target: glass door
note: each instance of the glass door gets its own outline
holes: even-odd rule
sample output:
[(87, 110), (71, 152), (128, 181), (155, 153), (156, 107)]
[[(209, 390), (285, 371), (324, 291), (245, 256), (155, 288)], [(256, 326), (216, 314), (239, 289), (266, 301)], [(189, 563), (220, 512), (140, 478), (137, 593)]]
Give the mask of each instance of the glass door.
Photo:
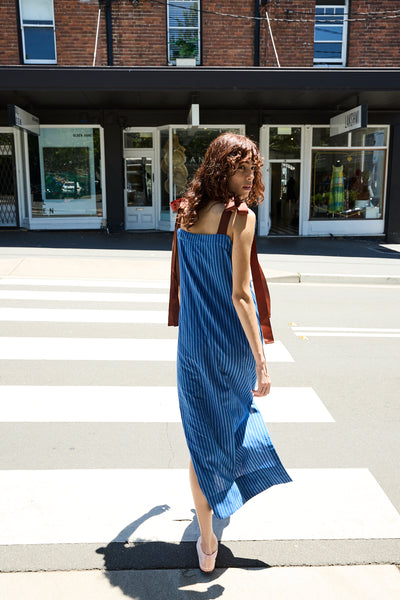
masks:
[(153, 202), (153, 156), (140, 155), (135, 157), (125, 158), (125, 223), (126, 229), (155, 229), (155, 214)]
[(303, 135), (303, 126), (282, 126), (262, 125), (260, 133), (260, 148), (265, 159), (265, 163), (263, 176), (265, 185), (265, 200), (259, 209), (259, 235), (299, 235), (302, 179)]
[(299, 201), (300, 179), (300, 164), (288, 162), (270, 162), (270, 201), (271, 203), (270, 212), (271, 224), (270, 235), (298, 235), (299, 231)]

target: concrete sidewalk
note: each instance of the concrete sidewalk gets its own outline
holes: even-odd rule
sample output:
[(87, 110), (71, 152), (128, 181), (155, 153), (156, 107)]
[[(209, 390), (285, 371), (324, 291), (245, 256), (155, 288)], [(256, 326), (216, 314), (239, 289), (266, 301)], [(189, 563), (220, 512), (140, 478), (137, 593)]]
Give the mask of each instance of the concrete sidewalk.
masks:
[(130, 598), (137, 600), (210, 600), (222, 597), (231, 600), (241, 600), (246, 597), (255, 600), (336, 600), (397, 600), (400, 596), (400, 572), (395, 565), (379, 566), (292, 567), (257, 569), (218, 569), (210, 575), (204, 574), (198, 570), (112, 571), (41, 572), (0, 574), (0, 585), (1, 597), (7, 600), (66, 600), (72, 598), (76, 600), (114, 600)]
[[(0, 276), (19, 277), (121, 279), (139, 280), (154, 279), (168, 281), (172, 238), (172, 234), (163, 232), (121, 233), (108, 235), (100, 231), (34, 232), (2, 230), (0, 234)], [(270, 237), (257, 240), (260, 260), (268, 280), (272, 282), (368, 284), (400, 284), (400, 245), (386, 245), (381, 238), (288, 238)], [(148, 268), (151, 260), (151, 272)]]

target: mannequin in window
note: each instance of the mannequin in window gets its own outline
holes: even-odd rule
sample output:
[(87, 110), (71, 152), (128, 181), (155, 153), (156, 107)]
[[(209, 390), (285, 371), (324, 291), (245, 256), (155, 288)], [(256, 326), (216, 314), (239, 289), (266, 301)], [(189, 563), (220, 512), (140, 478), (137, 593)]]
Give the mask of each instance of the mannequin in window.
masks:
[(332, 213), (342, 212), (344, 208), (344, 186), (343, 165), (340, 159), (337, 159), (332, 166), (332, 171), (330, 188), (329, 195), (329, 212)]

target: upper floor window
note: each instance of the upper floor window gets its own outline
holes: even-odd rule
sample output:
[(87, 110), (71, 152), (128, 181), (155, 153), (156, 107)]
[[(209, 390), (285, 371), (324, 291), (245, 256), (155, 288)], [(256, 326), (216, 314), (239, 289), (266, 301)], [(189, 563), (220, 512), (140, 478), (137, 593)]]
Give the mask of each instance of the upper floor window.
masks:
[(169, 0), (167, 4), (168, 44), (168, 64), (176, 64), (177, 59), (194, 59), (196, 64), (200, 64), (200, 0)]
[(54, 17), (53, 0), (19, 0), (20, 4), (20, 12), (23, 50), (24, 64), (31, 64), (56, 63), (55, 33), (54, 24)]
[(337, 0), (334, 2), (325, 1), (316, 3), (314, 39), (314, 64), (319, 65), (338, 65), (345, 66), (346, 62), (347, 36), (348, 0)]

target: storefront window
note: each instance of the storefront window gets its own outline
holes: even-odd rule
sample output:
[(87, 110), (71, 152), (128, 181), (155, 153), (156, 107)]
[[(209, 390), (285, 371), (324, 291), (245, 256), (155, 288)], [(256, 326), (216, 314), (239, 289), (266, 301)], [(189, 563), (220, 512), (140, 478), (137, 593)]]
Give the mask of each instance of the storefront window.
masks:
[(301, 128), (297, 127), (288, 127), (270, 127), (269, 140), (269, 156), (270, 160), (277, 159), (300, 159), (301, 149)]
[(355, 150), (351, 149), (333, 150), (314, 150), (312, 152), (312, 181), (310, 219), (325, 219), (329, 218), (342, 219), (381, 219), (383, 214), (383, 205), (385, 181), (386, 149), (374, 150)]
[(387, 128), (378, 128), (371, 127), (367, 128), (363, 128), (352, 132), (351, 137), (351, 145), (354, 147), (365, 147), (378, 146), (382, 147), (387, 145)]
[[(211, 142), (219, 135), (228, 131), (240, 134), (241, 132), (239, 128), (208, 128), (204, 127), (192, 128), (173, 128), (170, 130), (162, 130), (160, 135), (161, 159), (161, 219), (169, 219), (170, 202), (181, 196), (184, 191), (187, 184), (203, 160), (206, 151)], [(170, 184), (170, 143), (169, 133), (172, 137), (172, 191)]]
[(32, 217), (103, 217), (102, 202), (101, 170), (102, 166), (100, 143), (100, 128), (64, 127), (48, 127), (42, 126), (39, 138), (29, 135), (29, 158), (32, 207)]
[(334, 136), (330, 136), (330, 127), (314, 127), (313, 130), (313, 146), (322, 147), (347, 147), (349, 142), (348, 140), (349, 134), (347, 133), (342, 134)]

